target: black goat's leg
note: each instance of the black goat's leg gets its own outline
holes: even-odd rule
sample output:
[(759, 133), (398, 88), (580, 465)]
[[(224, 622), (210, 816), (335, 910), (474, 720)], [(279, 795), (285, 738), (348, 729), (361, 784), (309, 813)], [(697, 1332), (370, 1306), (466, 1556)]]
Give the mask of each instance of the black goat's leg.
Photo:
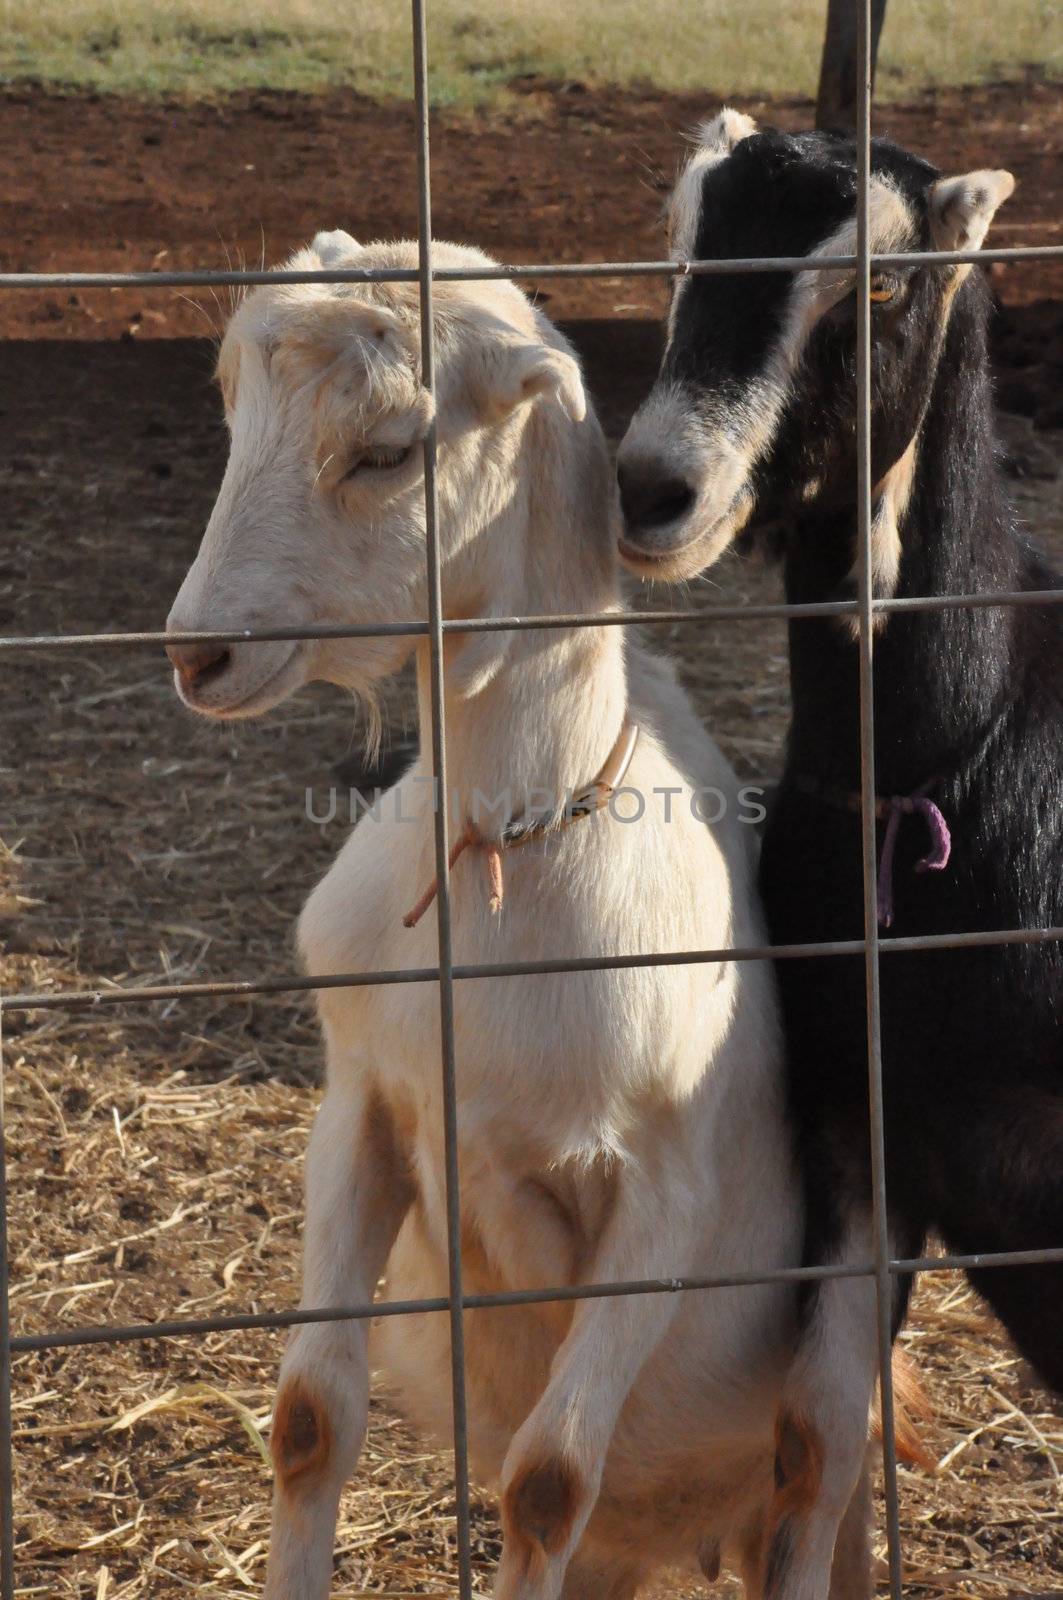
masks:
[[(963, 1141), (949, 1166), (940, 1166), (936, 1197), (936, 1220), (950, 1250), (962, 1255), (1063, 1248), (1063, 1094), (1007, 1082), (963, 1123)], [(987, 1301), (1043, 1384), (1063, 1395), (1063, 1262), (979, 1268), (968, 1273), (971, 1283)]]
[[(969, 1272), (970, 1282), (987, 1301), (1006, 1328), (1020, 1353), (1032, 1366), (1039, 1380), (1058, 1395), (1063, 1395), (1063, 1263), (982, 1269)], [(1063, 1246), (1063, 1229), (1056, 1234), (1057, 1247)], [(1002, 1244), (996, 1248), (1013, 1248)]]

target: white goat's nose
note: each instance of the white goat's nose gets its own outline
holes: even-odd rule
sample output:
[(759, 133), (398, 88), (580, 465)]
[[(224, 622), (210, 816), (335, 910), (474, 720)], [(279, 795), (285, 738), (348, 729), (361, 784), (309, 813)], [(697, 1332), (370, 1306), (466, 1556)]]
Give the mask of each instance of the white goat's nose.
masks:
[(174, 643), (166, 646), (166, 652), (186, 689), (198, 684), (211, 677), (215, 677), (224, 671), (230, 660), (231, 652), (227, 644), (205, 643)]

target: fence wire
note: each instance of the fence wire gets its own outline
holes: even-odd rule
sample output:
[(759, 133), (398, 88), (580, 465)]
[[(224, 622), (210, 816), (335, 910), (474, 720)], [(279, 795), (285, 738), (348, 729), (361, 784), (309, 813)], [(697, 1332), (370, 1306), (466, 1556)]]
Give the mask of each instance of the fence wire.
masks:
[(859, 719), (865, 969), (872, 1204), (884, 1492), (891, 1600), (902, 1600), (902, 1571), (892, 1358), (892, 1320), (895, 1286), (891, 1275), (887, 1201), (880, 993), (880, 948), (877, 885), (877, 820), (874, 736), (872, 495), (871, 428), (871, 280), (869, 203), (871, 160), (871, 0), (860, 0), (857, 9), (857, 250), (856, 295), (857, 317), (857, 596), (859, 604)]
[[(442, 1079), (452, 1401), (458, 1575), (460, 1600), (471, 1600), (472, 1584), (460, 1202), (448, 807), (444, 800), (434, 808), (439, 995)], [(423, 441), (429, 635), (429, 676), (433, 778), (438, 796), (448, 796), (447, 773), (439, 511), (436, 475), (437, 424), (434, 412)], [(425, 0), (412, 0), (415, 95), (418, 142), (418, 230), (422, 384), (432, 394), (435, 382), (432, 257), (429, 112)]]
[[(0, 289), (211, 287), (249, 287), (272, 284), (307, 284), (421, 282), (420, 268), (349, 268), (114, 272), (0, 273)], [(788, 273), (812, 271), (851, 270), (859, 265), (858, 256), (838, 255), (815, 257), (766, 257), (628, 262), (586, 262), (496, 265), (471, 268), (432, 268), (430, 275), (433, 282), (619, 277), (675, 277), (691, 275), (741, 275), (753, 272)], [(883, 253), (870, 255), (872, 269), (929, 265), (988, 264), (1063, 258), (1063, 246), (996, 247), (976, 251)]]
[[(857, 282), (857, 465), (858, 567), (856, 599), (802, 604), (716, 605), (705, 608), (450, 620), (442, 616), (435, 424), (423, 441), (428, 613), (425, 620), (189, 632), (142, 631), (1, 636), (0, 653), (14, 655), (37, 650), (158, 646), (177, 641), (218, 643), (407, 635), (427, 638), (430, 661), (432, 767), (439, 793), (447, 794), (442, 646), (448, 633), (847, 616), (858, 617), (864, 938), (804, 944), (471, 965), (453, 963), (447, 807), (435, 807), (438, 961), (435, 967), (248, 981), (226, 981), (0, 995), (0, 1600), (14, 1600), (13, 1459), (11, 1432), (11, 1357), (19, 1353), (375, 1317), (448, 1312), (451, 1337), (459, 1600), (472, 1600), (463, 1315), (470, 1309), (865, 1277), (875, 1285), (891, 1600), (902, 1600), (902, 1568), (891, 1356), (891, 1317), (895, 1280), (918, 1272), (1063, 1263), (1063, 1242), (1058, 1248), (894, 1259), (890, 1255), (885, 1161), (879, 977), (882, 955), (1063, 941), (1060, 926), (880, 939), (877, 916), (873, 657), (875, 616), (899, 612), (1060, 604), (1063, 589), (875, 599), (872, 590), (871, 368), (870, 275), (877, 268), (1063, 260), (1063, 245), (875, 255), (870, 249), (868, 213), (871, 139), (870, 0), (857, 0), (857, 248), (855, 256), (750, 258), (723, 260), (548, 263), (472, 268), (436, 268), (432, 248), (426, 0), (411, 0), (418, 173), (418, 267), (414, 269), (0, 273), (0, 289), (152, 288), (324, 283), (416, 282), (420, 288), (423, 386), (434, 388), (433, 284), (460, 281), (707, 275), (855, 270)], [(434, 983), (439, 989), (449, 1283), (446, 1297), (92, 1326), (13, 1336), (9, 1326), (6, 1146), (5, 1142), (2, 1013), (78, 1009), (210, 996), (226, 997), (401, 983)], [(476, 979), (733, 961), (858, 957), (865, 965), (874, 1255), (865, 1262), (573, 1286), (465, 1295), (462, 1283), (453, 984)]]
[[(682, 608), (597, 613), (591, 612), (441, 620), (442, 634), (480, 633), (563, 629), (596, 626), (644, 626), (689, 622), (706, 623), (860, 616), (858, 599), (818, 602), (709, 605), (700, 609)], [(61, 648), (158, 647), (176, 643), (229, 643), (295, 641), (429, 635), (430, 625), (426, 620), (368, 624), (348, 623), (213, 630), (113, 632), (0, 636), (0, 654)], [(1063, 602), (1063, 587), (1016, 591), (988, 591), (972, 594), (873, 598), (872, 614), (1051, 605)]]

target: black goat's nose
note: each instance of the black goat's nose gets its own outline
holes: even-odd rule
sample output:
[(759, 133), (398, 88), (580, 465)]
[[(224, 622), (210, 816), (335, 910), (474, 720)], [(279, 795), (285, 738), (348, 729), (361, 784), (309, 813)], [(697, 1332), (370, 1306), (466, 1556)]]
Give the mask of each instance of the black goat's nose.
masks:
[(630, 468), (621, 464), (618, 468), (618, 478), (621, 506), (625, 522), (629, 529), (650, 529), (662, 526), (686, 515), (693, 506), (696, 496), (694, 488), (684, 479), (674, 474), (658, 473), (641, 468)]

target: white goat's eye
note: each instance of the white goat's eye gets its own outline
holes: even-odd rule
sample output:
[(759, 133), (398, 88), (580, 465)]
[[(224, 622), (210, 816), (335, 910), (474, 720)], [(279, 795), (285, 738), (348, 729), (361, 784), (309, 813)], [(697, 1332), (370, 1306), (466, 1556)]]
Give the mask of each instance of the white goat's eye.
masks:
[(402, 465), (411, 457), (413, 445), (402, 447), (389, 448), (383, 447), (364, 449), (353, 458), (344, 478), (347, 479), (367, 472), (392, 470)]

